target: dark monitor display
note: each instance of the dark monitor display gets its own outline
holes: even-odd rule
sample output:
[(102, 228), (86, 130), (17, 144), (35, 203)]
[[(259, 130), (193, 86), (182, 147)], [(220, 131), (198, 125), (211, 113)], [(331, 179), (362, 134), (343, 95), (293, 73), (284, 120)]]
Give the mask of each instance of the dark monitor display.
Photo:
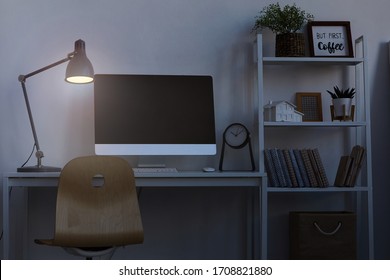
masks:
[(216, 144), (213, 86), (212, 76), (161, 75), (96, 74), (94, 82), (95, 136), (95, 153), (102, 155), (211, 155), (216, 154)]

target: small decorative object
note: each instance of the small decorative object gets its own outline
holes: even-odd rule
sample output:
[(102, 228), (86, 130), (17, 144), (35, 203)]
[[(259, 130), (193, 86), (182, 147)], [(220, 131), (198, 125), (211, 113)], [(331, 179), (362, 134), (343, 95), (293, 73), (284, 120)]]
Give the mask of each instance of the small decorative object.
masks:
[(223, 172), (223, 165), (225, 149), (226, 145), (234, 149), (241, 149), (248, 145), (249, 149), (250, 158), (252, 169), (250, 170), (255, 171), (255, 165), (252, 148), (251, 143), (250, 133), (248, 129), (244, 125), (240, 123), (233, 123), (228, 126), (225, 130), (223, 134), (223, 142), (219, 166), (219, 170)]
[(285, 101), (269, 101), (269, 103), (268, 104), (264, 106), (264, 120), (267, 121), (280, 122), (278, 121), (295, 122), (302, 122), (302, 118), (304, 114), (296, 110), (297, 106), (289, 102)]
[(312, 93), (306, 92), (298, 92), (300, 93), (296, 93), (297, 105), (298, 110), (302, 112), (304, 114), (303, 119), (304, 122), (317, 121), (323, 121), (322, 108), (321, 93), (315, 93), (317, 92)]
[(308, 23), (308, 27), (309, 47), (311, 56), (320, 57), (353, 57), (353, 51), (351, 33), (350, 22), (346, 21), (312, 21)]
[(281, 8), (278, 2), (275, 4), (270, 4), (262, 9), (256, 19), (255, 24), (252, 31), (256, 31), (263, 28), (268, 28), (276, 34), (276, 42), (275, 55), (278, 57), (286, 57), (305, 56), (305, 45), (303, 33), (299, 32), (306, 23), (314, 19), (313, 15), (307, 13), (295, 5), (297, 4), (287, 5)]
[(332, 96), (332, 103), (333, 103), (330, 107), (331, 111), (331, 115), (332, 121), (335, 120), (345, 121), (350, 120), (354, 121), (354, 112), (356, 106), (352, 105), (352, 100), (356, 92), (354, 88), (348, 88), (345, 90), (341, 89), (340, 90), (338, 86), (334, 86), (334, 91), (332, 92), (328, 90), (326, 91)]

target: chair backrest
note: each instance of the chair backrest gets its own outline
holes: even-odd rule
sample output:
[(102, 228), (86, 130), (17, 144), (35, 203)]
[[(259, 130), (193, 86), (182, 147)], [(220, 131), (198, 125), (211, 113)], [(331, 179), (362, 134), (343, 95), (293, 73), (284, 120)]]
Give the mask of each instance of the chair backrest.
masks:
[(53, 243), (60, 246), (73, 247), (90, 247), (121, 246), (143, 242), (143, 227), (139, 207), (133, 171), (127, 161), (119, 157), (105, 156), (87, 156), (74, 159), (67, 163), (61, 172), (60, 177), (57, 198), (55, 233)]

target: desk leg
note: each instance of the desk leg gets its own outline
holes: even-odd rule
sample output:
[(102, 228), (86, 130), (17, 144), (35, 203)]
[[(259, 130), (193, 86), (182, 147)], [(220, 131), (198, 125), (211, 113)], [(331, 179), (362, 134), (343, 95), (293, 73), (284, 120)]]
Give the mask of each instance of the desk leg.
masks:
[(8, 178), (3, 178), (3, 259), (9, 259), (9, 234), (10, 230), (9, 225), (9, 183)]

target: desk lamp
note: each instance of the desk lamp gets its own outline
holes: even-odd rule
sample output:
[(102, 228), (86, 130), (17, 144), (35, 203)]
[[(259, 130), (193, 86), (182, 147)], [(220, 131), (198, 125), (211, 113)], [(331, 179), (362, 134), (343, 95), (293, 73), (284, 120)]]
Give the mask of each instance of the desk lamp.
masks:
[(42, 166), (42, 160), (44, 153), (40, 148), (31, 110), (28, 97), (25, 82), (26, 84), (26, 79), (63, 63), (69, 61), (66, 71), (65, 80), (70, 83), (83, 84), (92, 82), (94, 78), (94, 71), (91, 63), (86, 55), (85, 48), (85, 42), (81, 40), (77, 40), (75, 43), (75, 48), (73, 52), (68, 54), (67, 57), (42, 68), (25, 75), (20, 75), (19, 78), (23, 91), (33, 136), (34, 140), (34, 144), (36, 151), (35, 155), (37, 159), (37, 165), (33, 166), (23, 166), (17, 169), (18, 172), (58, 172), (62, 169), (58, 167)]

